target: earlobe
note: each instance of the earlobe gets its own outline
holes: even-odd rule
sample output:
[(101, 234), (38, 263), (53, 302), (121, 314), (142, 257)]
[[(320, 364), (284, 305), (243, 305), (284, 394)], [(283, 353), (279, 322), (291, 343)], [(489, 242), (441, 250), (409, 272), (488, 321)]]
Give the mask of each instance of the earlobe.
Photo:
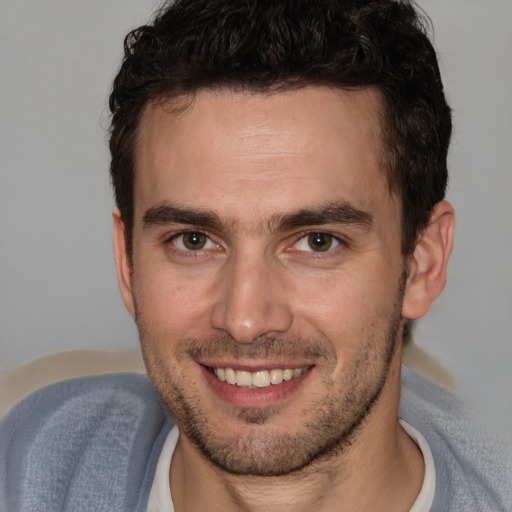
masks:
[(439, 295), (445, 286), (448, 262), (453, 243), (454, 219), (454, 213), (452, 205), (446, 201), (441, 201), (433, 209), (428, 226), (420, 235), (416, 246), (409, 262), (409, 273), (403, 303), (402, 313), (405, 318), (416, 319), (425, 315), (433, 302)]
[(115, 209), (112, 214), (113, 224), (114, 253), (118, 283), (122, 298), (126, 308), (133, 318), (135, 315), (135, 311), (132, 293), (132, 280), (131, 263), (127, 253), (125, 233), (125, 226), (118, 209)]

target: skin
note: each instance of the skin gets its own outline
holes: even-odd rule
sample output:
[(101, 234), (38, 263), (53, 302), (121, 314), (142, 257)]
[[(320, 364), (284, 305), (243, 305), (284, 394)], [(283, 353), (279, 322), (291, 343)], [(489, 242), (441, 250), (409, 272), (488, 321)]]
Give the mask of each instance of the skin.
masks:
[[(125, 250), (124, 227), (118, 213), (114, 213), (115, 254), (121, 292), (127, 309), (136, 319), (148, 374), (179, 425), (181, 434), (170, 469), (170, 486), (176, 510), (409, 510), (421, 487), (424, 468), (421, 453), (397, 422), (403, 318), (420, 318), (443, 288), (453, 232), (453, 212), (448, 202), (437, 205), (413, 255), (405, 258), (400, 254), (400, 201), (390, 194), (383, 170), (378, 93), (370, 89), (350, 92), (313, 87), (273, 94), (200, 91), (187, 109), (178, 114), (161, 103), (148, 106), (141, 121), (136, 154), (135, 206), (132, 265)], [(204, 368), (219, 366), (252, 371), (275, 368), (308, 368), (293, 384), (260, 392), (221, 384)]]

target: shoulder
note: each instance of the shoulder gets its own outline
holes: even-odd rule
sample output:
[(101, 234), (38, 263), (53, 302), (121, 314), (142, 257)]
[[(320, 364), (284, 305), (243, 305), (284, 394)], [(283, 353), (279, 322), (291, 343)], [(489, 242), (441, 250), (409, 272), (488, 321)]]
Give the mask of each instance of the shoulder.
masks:
[(59, 382), (35, 392), (13, 408), (0, 424), (0, 509), (13, 510), (125, 510), (128, 503), (135, 505), (146, 486), (151, 485), (153, 471), (163, 442), (172, 422), (164, 411), (152, 386), (147, 377), (133, 374), (111, 374)]
[(436, 495), (433, 510), (453, 511), (457, 510), (472, 511), (489, 511), (512, 510), (512, 450), (507, 444), (492, 434), (481, 422), (476, 419), (456, 393), (413, 371), (402, 367), (402, 386), (399, 416), (419, 430), (427, 440), (433, 455), (436, 469)]

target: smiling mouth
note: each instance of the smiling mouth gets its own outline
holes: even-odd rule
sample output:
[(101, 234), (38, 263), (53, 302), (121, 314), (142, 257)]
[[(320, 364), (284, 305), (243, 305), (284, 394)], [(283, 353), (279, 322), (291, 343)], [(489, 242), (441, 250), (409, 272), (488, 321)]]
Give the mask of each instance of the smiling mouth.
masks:
[(281, 369), (261, 370), (253, 372), (231, 369), (233, 368), (211, 367), (206, 368), (221, 381), (238, 387), (249, 388), (266, 388), (272, 386), (278, 385), (285, 381), (289, 381), (299, 376), (309, 368), (308, 366), (300, 368), (291, 368)]

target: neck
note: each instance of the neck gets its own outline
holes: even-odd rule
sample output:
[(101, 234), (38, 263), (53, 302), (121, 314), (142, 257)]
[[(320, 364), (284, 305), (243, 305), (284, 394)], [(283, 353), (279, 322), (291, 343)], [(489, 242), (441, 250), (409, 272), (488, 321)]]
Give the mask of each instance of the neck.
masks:
[(238, 476), (228, 474), (210, 464), (185, 437), (181, 436), (172, 461), (170, 477), (171, 489), (176, 512), (203, 510), (214, 512), (246, 511), (251, 512), (264, 512), (349, 511), (377, 510), (382, 511), (409, 511), (420, 491), (424, 472), (424, 463), (419, 449), (399, 425), (397, 417), (398, 400), (399, 370), (394, 369), (395, 375), (390, 374), (382, 394), (349, 446), (293, 474), (277, 477)]

